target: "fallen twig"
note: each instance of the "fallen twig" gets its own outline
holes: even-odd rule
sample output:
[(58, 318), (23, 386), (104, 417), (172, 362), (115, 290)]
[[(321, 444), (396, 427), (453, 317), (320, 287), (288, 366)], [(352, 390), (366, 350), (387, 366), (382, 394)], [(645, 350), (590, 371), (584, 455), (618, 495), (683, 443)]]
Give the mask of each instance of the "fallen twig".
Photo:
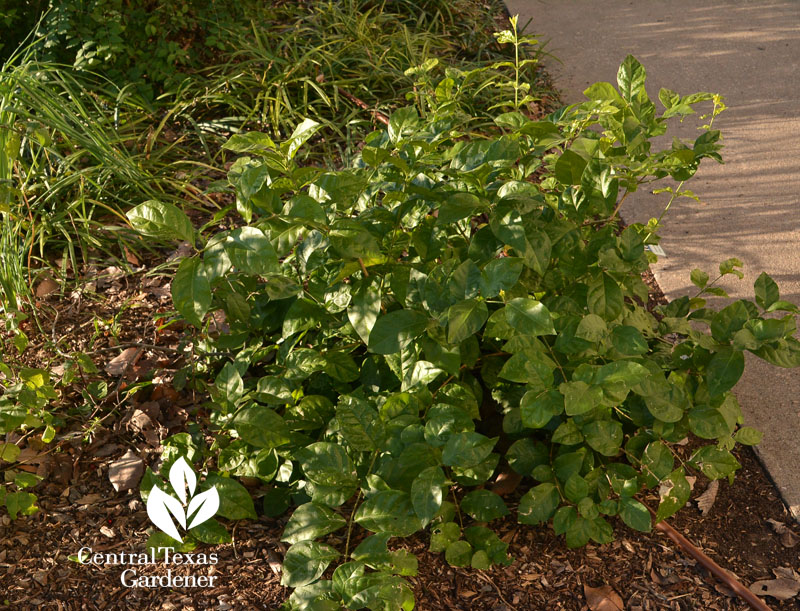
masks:
[[(667, 521), (655, 522), (655, 529), (663, 533), (679, 546), (727, 587), (748, 603), (752, 609), (759, 611), (771, 611), (770, 607), (729, 573), (714, 561), (666, 522)], [(651, 513), (655, 518), (655, 512), (648, 507)]]
[[(375, 119), (388, 126), (389, 124), (389, 117), (377, 110), (371, 110), (369, 105), (364, 101), (338, 86), (336, 86), (337, 92), (364, 110), (367, 110), (372, 112)], [(323, 74), (319, 74), (316, 79), (319, 83), (325, 82), (325, 78)]]

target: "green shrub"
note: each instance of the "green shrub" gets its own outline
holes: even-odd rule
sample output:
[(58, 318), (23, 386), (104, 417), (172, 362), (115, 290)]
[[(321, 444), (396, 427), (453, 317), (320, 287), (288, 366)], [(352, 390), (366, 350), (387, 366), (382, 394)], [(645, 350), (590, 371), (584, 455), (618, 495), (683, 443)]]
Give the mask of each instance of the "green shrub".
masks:
[(41, 18), (36, 35), (38, 42), (38, 59), (72, 65), (78, 69), (99, 72), (116, 82), (142, 84), (143, 90), (151, 95), (165, 86), (172, 86), (184, 79), (187, 71), (202, 65), (226, 46), (225, 33), (247, 26), (248, 18), (257, 2), (223, 2), (219, 0), (54, 0), (25, 0), (22, 7), (18, 2), (0, 3), (0, 26), (4, 35), (1, 51), (7, 58)]
[(48, 0), (0, 0), (0, 58), (6, 59), (23, 43), (24, 39), (30, 35), (48, 4)]
[[(706, 158), (720, 161), (720, 135), (711, 124), (723, 107), (718, 96), (705, 93), (683, 96), (662, 89), (660, 114), (644, 90), (645, 69), (631, 56), (620, 66), (617, 87), (599, 82), (586, 90), (587, 100), (535, 122), (515, 110), (498, 116), (493, 137), (469, 137), (470, 118), (458, 112), (445, 84), (424, 117), (412, 106), (394, 111), (387, 129), (371, 133), (353, 166), (339, 171), (297, 166), (294, 155), (320, 128), (312, 121), (303, 122), (280, 146), (263, 133), (235, 134), (225, 149), (240, 155), (227, 173), (244, 225), (204, 237), (176, 207), (150, 201), (129, 211), (130, 221), (146, 235), (202, 241), (197, 254), (181, 261), (171, 286), (175, 307), (190, 324), (205, 330), (209, 311), (223, 310), (230, 329), (215, 339), (200, 335), (198, 348), (232, 354), (207, 385), (211, 448), (190, 439), (191, 453), (214, 457), (223, 482), (242, 476), (260, 480), (263, 512), (274, 516), (295, 505), (282, 537), (290, 546), (284, 559), (282, 584), (294, 588), (287, 609), (412, 609), (413, 597), (402, 576), (416, 574), (416, 557), (387, 543), (431, 526), (431, 550), (444, 552), (451, 565), (481, 568), (512, 562), (490, 523), (509, 512), (502, 498), (481, 488), (504, 464), (536, 483), (520, 500), (517, 519), (524, 524), (550, 523), (571, 547), (613, 540), (612, 515), (636, 530), (650, 530), (651, 516), (638, 494), (661, 484), (658, 521), (678, 511), (689, 500), (688, 470), (698, 470), (712, 479), (731, 478), (740, 465), (730, 451), (736, 443), (756, 444), (760, 434), (746, 426), (731, 390), (743, 371), (745, 350), (784, 368), (800, 365), (800, 342), (794, 339), (796, 306), (780, 300), (776, 284), (764, 273), (755, 282), (755, 303), (741, 299), (715, 310), (704, 296), (725, 294), (699, 269), (691, 274), (699, 292), (649, 313), (642, 273), (655, 258), (646, 248), (658, 242), (658, 221), (621, 227), (616, 213), (623, 198), (642, 184), (669, 177), (682, 185)], [(692, 114), (701, 101), (713, 104), (708, 123), (693, 142), (674, 141), (670, 148), (655, 151), (650, 139), (666, 132), (668, 118)], [(688, 436), (711, 441), (682, 462), (671, 447)], [(720, 276), (740, 273), (733, 258), (720, 266)], [(355, 546), (356, 526), (372, 533)], [(338, 563), (330, 580), (321, 578), (331, 563)], [(256, 516), (252, 504), (236, 515)], [(677, 187), (671, 199), (692, 194)]]

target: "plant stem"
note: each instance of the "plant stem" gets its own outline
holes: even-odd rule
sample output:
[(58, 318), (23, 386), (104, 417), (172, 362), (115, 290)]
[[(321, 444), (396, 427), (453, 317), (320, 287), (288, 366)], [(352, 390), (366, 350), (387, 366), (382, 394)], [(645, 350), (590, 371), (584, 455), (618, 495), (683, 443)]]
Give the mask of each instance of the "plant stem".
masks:
[[(359, 488), (359, 490), (348, 523), (348, 528), (346, 538), (345, 553), (344, 555), (347, 559), (349, 553), (352, 530), (354, 522), (354, 516), (358, 508), (360, 500), (363, 494), (363, 488)], [(378, 451), (376, 449), (372, 455), (371, 461), (367, 471), (364, 477), (365, 480), (371, 473), (378, 455)]]
[[(680, 190), (684, 184), (685, 181), (681, 181), (676, 189), (673, 190), (672, 195), (669, 201), (660, 215), (657, 220), (657, 224), (659, 224), (675, 199), (678, 197)], [(646, 243), (649, 238), (652, 234), (650, 231), (645, 237), (643, 241)]]

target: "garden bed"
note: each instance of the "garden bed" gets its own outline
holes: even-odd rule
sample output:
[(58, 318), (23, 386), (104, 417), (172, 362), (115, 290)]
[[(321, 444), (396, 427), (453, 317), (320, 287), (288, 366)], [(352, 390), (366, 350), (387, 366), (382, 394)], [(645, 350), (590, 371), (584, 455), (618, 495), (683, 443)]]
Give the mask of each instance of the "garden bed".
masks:
[[(484, 22), (478, 50), (448, 43), (445, 16), (416, 22), (420, 38), (385, 40), (392, 53), (375, 99), (368, 81), (347, 73), (334, 83), (286, 46), (275, 57), (287, 76), (302, 65), (304, 94), (330, 85), (335, 102), (322, 94), (299, 111), (275, 97), (259, 98), (257, 81), (266, 54), (255, 31), (254, 47), (205, 73), (207, 113), (192, 117), (176, 91), (172, 110), (149, 111), (142, 121), (162, 120), (147, 136), (126, 131), (127, 168), (142, 180), (125, 197), (138, 207), (92, 210), (79, 231), (68, 205), (54, 237), (36, 229), (50, 220), (36, 189), (2, 243), (16, 248), (17, 279), (2, 281), (6, 312), (22, 306), (5, 324), (3, 376), (21, 381), (2, 398), (11, 426), (0, 449), (8, 484), (0, 490), (9, 514), (0, 516), (0, 601), (12, 608), (279, 608), (294, 591), (339, 587), (336, 601), (308, 598), (315, 610), (337, 608), (346, 598), (409, 603), (404, 588), (412, 588), (418, 609), (743, 609), (746, 605), (662, 535), (650, 531), (648, 508), (665, 512), (675, 527), (746, 585), (779, 577), (797, 584), (794, 524), (750, 448), (758, 433), (740, 426), (731, 389), (744, 348), (790, 354), (789, 327), (761, 319), (761, 311), (792, 311), (767, 275), (756, 282), (757, 302), (725, 314), (703, 309), (700, 300), (666, 303), (647, 268), (646, 244), (657, 244), (657, 225), (623, 227), (617, 198), (654, 178), (671, 177), (682, 186), (703, 158), (717, 159), (719, 133), (708, 127), (693, 144), (654, 153), (641, 144), (698, 102), (713, 102), (712, 120), (723, 109), (716, 95), (662, 96), (663, 117), (649, 112), (642, 65), (629, 56), (620, 68), (619, 87), (595, 85), (586, 106), (550, 115), (552, 98), (529, 89), (519, 75), (537, 63), (518, 51), (534, 42), (519, 37), (516, 22), (497, 38), (515, 58), (486, 71), (435, 73), (436, 62), (401, 70), (393, 61), (421, 57), (428, 40), (447, 63), (498, 52)], [(202, 568), (147, 563), (132, 569), (116, 556), (171, 541), (146, 502), (160, 480), (151, 472), (165, 456), (174, 469), (179, 452), (245, 500), (207, 530), (187, 531)], [(388, 548), (333, 575), (328, 563), (283, 569), (286, 554), (349, 552), (372, 532), (395, 535)], [(528, 478), (501, 500), (485, 491), (500, 460)], [(337, 13), (331, 5), (326, 16), (367, 41), (381, 33), (354, 13)], [(325, 484), (308, 454), (312, 445), (324, 460), (343, 456), (340, 484)], [(278, 25), (297, 41), (318, 34), (321, 12)], [(241, 126), (253, 132), (231, 136), (229, 118), (213, 123), (221, 108), (245, 113), (261, 105)], [(133, 227), (157, 243), (186, 240), (175, 252), (147, 243), (105, 213), (127, 213)], [(106, 171), (119, 143), (99, 143), (98, 175), (112, 183), (121, 177)], [(287, 536), (290, 498), (314, 519)], [(431, 553), (427, 524), (459, 532)], [(36, 156), (12, 158), (13, 177), (36, 172)], [(689, 308), (714, 331), (714, 340), (691, 333)], [(407, 450), (419, 450), (427, 481), (401, 460)], [(690, 432), (719, 444), (704, 463)], [(698, 296), (720, 290), (697, 269)], [(58, 197), (75, 195), (76, 182), (67, 170)], [(204, 588), (169, 585), (202, 572)], [(77, 147), (87, 140), (79, 120), (69, 127)], [(491, 510), (460, 501), (475, 491)], [(319, 412), (303, 412), (302, 397), (319, 402)], [(602, 123), (607, 139), (602, 143), (587, 126)], [(36, 134), (46, 154), (53, 150), (46, 131)], [(720, 265), (720, 276), (737, 272), (737, 260)], [(57, 168), (86, 168), (80, 155)], [(148, 192), (149, 176), (158, 176), (161, 194)], [(574, 548), (547, 525), (552, 516)], [(748, 321), (753, 338), (732, 337)], [(151, 155), (167, 162), (148, 171)], [(233, 95), (228, 80), (247, 83)], [(321, 121), (301, 122), (304, 109)], [(627, 121), (609, 120), (615, 107)], [(375, 499), (399, 500), (387, 509)]]

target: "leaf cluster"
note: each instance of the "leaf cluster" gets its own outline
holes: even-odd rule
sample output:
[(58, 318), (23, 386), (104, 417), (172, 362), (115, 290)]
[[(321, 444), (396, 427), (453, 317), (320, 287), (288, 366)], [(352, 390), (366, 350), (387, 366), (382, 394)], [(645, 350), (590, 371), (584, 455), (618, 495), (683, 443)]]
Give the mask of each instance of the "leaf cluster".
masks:
[[(642, 274), (654, 257), (646, 247), (657, 242), (658, 221), (621, 227), (616, 211), (627, 193), (658, 179), (688, 180), (704, 158), (720, 161), (720, 133), (707, 125), (694, 140), (656, 151), (651, 139), (666, 132), (668, 118), (693, 112), (696, 103), (720, 101), (710, 93), (682, 97), (662, 89), (660, 111), (645, 92), (645, 68), (631, 56), (622, 63), (616, 84), (598, 83), (586, 90), (587, 100), (535, 122), (517, 110), (497, 116), (492, 137), (470, 136), (470, 118), (444, 102), (422, 115), (412, 105), (392, 113), (387, 129), (371, 133), (353, 165), (341, 170), (297, 166), (294, 157), (320, 126), (306, 120), (280, 145), (262, 133), (236, 134), (224, 147), (237, 156), (227, 175), (243, 225), (213, 233), (196, 232), (180, 210), (168, 204), (148, 201), (129, 212), (130, 221), (146, 235), (191, 239), (197, 253), (181, 261), (172, 284), (173, 303), (183, 317), (203, 332), (213, 311), (223, 311), (229, 330), (216, 338), (201, 334), (198, 347), (233, 354), (207, 383), (221, 475), (254, 478), (268, 486), (262, 500), (264, 513), (275, 516), (294, 506), (284, 533), (288, 548), (282, 582), (294, 589), (287, 609), (412, 609), (414, 599), (402, 577), (416, 573), (416, 558), (388, 543), (431, 526), (431, 550), (444, 552), (451, 565), (481, 568), (509, 562), (505, 544), (485, 525), (509, 513), (502, 498), (482, 488), (504, 464), (535, 483), (519, 502), (518, 521), (533, 525), (547, 523), (572, 546), (612, 541), (611, 516), (638, 530), (650, 530), (652, 521), (639, 493), (660, 485), (659, 521), (678, 511), (689, 498), (688, 470), (697, 470), (712, 479), (731, 478), (740, 466), (731, 451), (736, 443), (756, 444), (760, 434), (742, 424), (742, 413), (731, 390), (743, 372), (745, 351), (785, 368), (800, 365), (800, 343), (794, 338), (796, 306), (781, 300), (776, 284), (764, 273), (755, 281), (755, 302), (739, 299), (717, 310), (704, 299), (721, 293), (702, 270), (691, 273), (699, 292), (649, 312)], [(710, 441), (683, 461), (672, 447), (689, 436)], [(356, 546), (350, 545), (355, 525), (373, 533)], [(737, 259), (722, 263), (719, 275), (739, 274)], [(330, 579), (321, 578), (333, 562), (339, 562)]]

